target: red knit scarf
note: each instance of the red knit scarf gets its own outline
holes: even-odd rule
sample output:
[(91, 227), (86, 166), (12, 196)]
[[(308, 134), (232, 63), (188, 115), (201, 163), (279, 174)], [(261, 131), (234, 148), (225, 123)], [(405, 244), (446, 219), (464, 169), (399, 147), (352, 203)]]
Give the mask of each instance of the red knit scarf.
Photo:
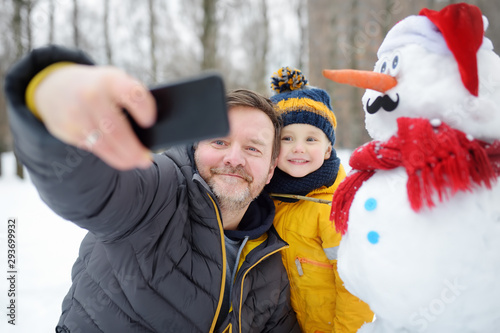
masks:
[(432, 126), (428, 119), (416, 118), (398, 118), (398, 133), (386, 142), (372, 141), (356, 149), (351, 156), (349, 163), (353, 170), (340, 185), (334, 194), (330, 219), (335, 221), (336, 230), (344, 235), (347, 230), (347, 225), (350, 207), (356, 193), (364, 181), (368, 180), (378, 169), (388, 170), (403, 166), (408, 174), (407, 191), (412, 210), (418, 211), (425, 205), (429, 207), (434, 207), (433, 195), (436, 191), (441, 202), (444, 197), (450, 196), (459, 191), (472, 191), (473, 184), (482, 185), (490, 189), (492, 184), (500, 174), (500, 140), (491, 144), (475, 139), (470, 140), (463, 132), (456, 130), (443, 123), (438, 126)]

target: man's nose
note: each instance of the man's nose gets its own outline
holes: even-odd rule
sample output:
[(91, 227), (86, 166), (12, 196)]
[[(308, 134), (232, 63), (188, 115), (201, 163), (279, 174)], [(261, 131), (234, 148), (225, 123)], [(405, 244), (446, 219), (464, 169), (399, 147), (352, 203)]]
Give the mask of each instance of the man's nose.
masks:
[(241, 147), (237, 145), (232, 145), (227, 151), (227, 152), (224, 158), (224, 164), (228, 165), (235, 166), (235, 167), (239, 165), (244, 166), (245, 164), (245, 159), (243, 155), (243, 152)]

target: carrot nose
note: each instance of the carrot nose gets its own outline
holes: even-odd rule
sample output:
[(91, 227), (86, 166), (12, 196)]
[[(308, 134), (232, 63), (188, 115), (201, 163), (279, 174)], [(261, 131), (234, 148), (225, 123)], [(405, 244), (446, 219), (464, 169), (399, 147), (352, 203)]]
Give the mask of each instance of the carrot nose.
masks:
[(389, 75), (371, 71), (366, 71), (346, 69), (344, 70), (323, 70), (323, 76), (335, 82), (346, 84), (361, 88), (375, 90), (384, 93), (398, 84), (397, 79)]

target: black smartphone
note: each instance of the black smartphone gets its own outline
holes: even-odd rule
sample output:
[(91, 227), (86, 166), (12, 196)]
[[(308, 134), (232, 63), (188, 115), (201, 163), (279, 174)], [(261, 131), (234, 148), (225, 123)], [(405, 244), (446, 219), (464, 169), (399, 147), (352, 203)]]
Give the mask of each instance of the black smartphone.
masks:
[(229, 131), (229, 125), (227, 111), (226, 94), (222, 77), (218, 74), (210, 72), (176, 82), (151, 87), (150, 90), (156, 102), (157, 110), (157, 121), (151, 128), (143, 128), (137, 125), (129, 115), (128, 117), (137, 136), (144, 145), (154, 151), (164, 149), (171, 146), (191, 143), (209, 138), (226, 136)]

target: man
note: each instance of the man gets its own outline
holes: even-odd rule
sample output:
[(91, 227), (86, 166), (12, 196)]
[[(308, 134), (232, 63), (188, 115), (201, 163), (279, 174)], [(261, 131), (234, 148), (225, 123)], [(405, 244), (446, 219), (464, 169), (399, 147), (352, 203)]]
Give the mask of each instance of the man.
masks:
[(63, 312), (55, 332), (295, 332), (299, 330), (289, 299), (289, 286), (279, 252), (286, 246), (272, 226), (274, 207), (272, 201), (259, 193), (272, 176), (279, 150), (279, 124), (270, 101), (244, 89), (228, 94), (230, 132), (227, 137), (199, 142), (195, 147), (176, 147), (153, 157), (139, 142), (120, 110), (124, 106), (140, 125), (147, 126), (154, 122), (155, 109), (152, 97), (144, 87), (115, 68), (90, 66), (91, 61), (82, 53), (53, 46), (35, 50), (15, 66), (6, 77), (6, 92), (9, 103), (9, 117), (16, 144), (16, 152), (28, 169), (32, 180), (44, 201), (57, 213), (89, 231), (82, 243), (72, 274), (73, 284), (63, 303)]

